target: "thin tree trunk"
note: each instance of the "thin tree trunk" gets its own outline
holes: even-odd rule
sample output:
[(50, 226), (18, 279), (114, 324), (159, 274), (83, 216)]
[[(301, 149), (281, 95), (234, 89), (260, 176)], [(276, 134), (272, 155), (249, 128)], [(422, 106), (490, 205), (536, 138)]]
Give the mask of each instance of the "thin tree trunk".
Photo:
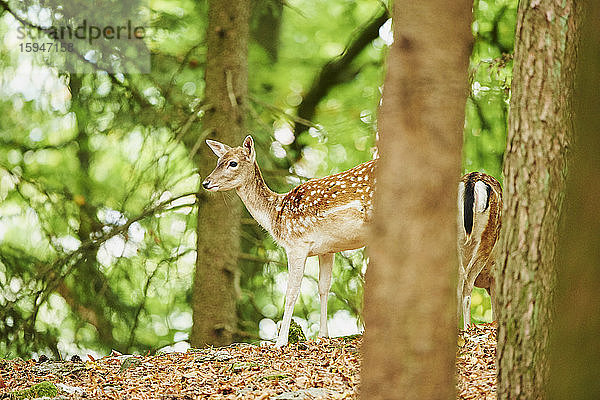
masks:
[[(57, 286), (57, 291), (76, 314), (81, 318), (96, 328), (99, 342), (107, 348), (125, 351), (125, 345), (116, 341), (113, 335), (114, 324), (110, 314), (122, 312), (122, 316), (127, 315), (126, 308), (112, 290), (106, 278), (98, 268), (97, 255), (98, 248), (92, 246), (81, 259), (70, 275)], [(90, 202), (91, 193), (90, 164), (91, 152), (89, 146), (90, 139), (86, 126), (90, 118), (90, 112), (87, 104), (81, 100), (81, 91), (84, 75), (70, 74), (69, 89), (72, 95), (71, 108), (77, 122), (78, 133), (77, 138), (78, 149), (76, 153), (79, 164), (79, 186), (70, 189), (75, 192), (78, 197), (76, 203), (79, 208), (79, 224), (76, 232), (78, 239), (82, 242), (88, 240), (93, 233), (101, 230), (101, 224), (97, 216), (97, 207)]]
[(519, 3), (511, 102), (509, 115), (507, 147), (504, 163), (504, 188), (503, 231), (500, 238), (501, 256), (497, 263), (497, 291), (499, 298), (498, 369), (498, 399), (543, 399), (548, 369), (547, 356), (548, 337), (553, 315), (553, 292), (555, 285), (555, 250), (559, 217), (564, 195), (566, 168), (566, 153), (572, 135), (570, 100), (574, 78), (575, 23), (573, 0), (532, 0)]
[(394, 42), (390, 51), (380, 122), (381, 149), (374, 221), (369, 249), (371, 260), (367, 274), (365, 293), (365, 315), (366, 331), (361, 382), (361, 399), (449, 399), (454, 397), (454, 367), (457, 324), (455, 317), (456, 245), (456, 190), (460, 172), (461, 146), (467, 88), (467, 68), (472, 42), (470, 27), (472, 3), (465, 1), (456, 2), (436, 1), (420, 2), (397, 1), (394, 8)]
[[(197, 256), (193, 298), (193, 325), (190, 340), (193, 346), (230, 344), (236, 328), (236, 302), (235, 283), (239, 242), (241, 203), (235, 195), (208, 195), (200, 190), (198, 205)], [(203, 132), (208, 133), (207, 138), (216, 139), (233, 146), (240, 145), (245, 134), (245, 114), (247, 98), (247, 51), (249, 32), (250, 0), (229, 2), (210, 0), (208, 16), (206, 84), (205, 97), (210, 107), (203, 120)], [(199, 173), (203, 179), (215, 165), (216, 159), (207, 146), (201, 143)], [(198, 139), (204, 141), (204, 136)]]
[(550, 380), (549, 399), (600, 399), (600, 380), (597, 375), (600, 368), (600, 347), (597, 342), (600, 331), (600, 222), (600, 210), (598, 203), (600, 188), (598, 181), (600, 174), (600, 136), (598, 132), (598, 118), (600, 114), (600, 95), (598, 91), (600, 84), (600, 3), (596, 0), (583, 1), (579, 12), (583, 16), (580, 53), (577, 70), (576, 93), (574, 97), (575, 129), (573, 160), (568, 176), (564, 219), (560, 230), (557, 267), (556, 316), (551, 333)]

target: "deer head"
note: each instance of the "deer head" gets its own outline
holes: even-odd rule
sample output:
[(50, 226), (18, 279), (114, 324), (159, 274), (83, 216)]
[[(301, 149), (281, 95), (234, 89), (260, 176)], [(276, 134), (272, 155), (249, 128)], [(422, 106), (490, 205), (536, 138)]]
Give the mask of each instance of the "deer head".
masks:
[(242, 186), (254, 177), (255, 150), (253, 138), (249, 134), (244, 140), (242, 146), (233, 148), (217, 141), (211, 140), (206, 140), (207, 144), (218, 157), (217, 165), (213, 171), (209, 174), (202, 184), (205, 189), (211, 191), (223, 191), (236, 189)]

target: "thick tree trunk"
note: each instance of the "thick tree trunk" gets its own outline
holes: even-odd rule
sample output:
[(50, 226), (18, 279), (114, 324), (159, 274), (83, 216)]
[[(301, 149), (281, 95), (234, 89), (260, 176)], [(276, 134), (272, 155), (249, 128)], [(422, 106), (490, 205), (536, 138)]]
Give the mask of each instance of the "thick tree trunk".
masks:
[[(241, 203), (236, 195), (208, 195), (200, 189), (198, 207), (197, 256), (193, 298), (193, 325), (190, 340), (193, 346), (230, 344), (236, 328), (236, 305), (235, 282), (239, 242)], [(203, 132), (209, 132), (207, 138), (216, 139), (233, 146), (240, 145), (245, 134), (245, 118), (247, 95), (247, 51), (249, 32), (250, 0), (241, 0), (230, 2), (211, 0), (209, 4), (207, 43), (207, 58), (205, 99), (210, 106), (203, 119)], [(199, 166), (199, 173), (203, 179), (214, 167), (216, 160), (213, 154), (203, 142), (199, 148), (201, 162)]]
[(555, 250), (559, 217), (564, 193), (566, 169), (566, 153), (572, 134), (570, 99), (574, 78), (575, 20), (572, 0), (520, 1), (518, 12), (511, 105), (509, 115), (507, 147), (504, 164), (504, 188), (503, 231), (500, 238), (501, 256), (497, 263), (497, 291), (499, 298), (498, 369), (498, 399), (543, 399), (548, 369), (547, 356), (548, 337), (553, 315), (553, 292), (555, 284)]
[(467, 68), (472, 39), (470, 29), (471, 3), (467, 1), (454, 2), (438, 1), (419, 2), (397, 1), (394, 10), (394, 42), (390, 51), (380, 122), (381, 148), (374, 222), (369, 249), (371, 260), (367, 274), (365, 294), (365, 316), (366, 330), (361, 395), (362, 399), (449, 399), (454, 397), (454, 367), (457, 324), (455, 319), (456, 243), (456, 190), (460, 172), (460, 160), (465, 103), (467, 95)]
[(575, 126), (573, 161), (569, 169), (564, 217), (560, 228), (557, 269), (556, 315), (551, 334), (550, 379), (549, 399), (600, 399), (600, 381), (597, 374), (600, 369), (600, 347), (597, 342), (600, 331), (600, 222), (600, 209), (597, 202), (600, 197), (600, 185), (597, 180), (600, 175), (600, 136), (598, 132), (598, 118), (600, 114), (600, 31), (600, 3), (596, 0), (583, 1), (578, 13), (583, 15), (581, 40), (574, 100)]

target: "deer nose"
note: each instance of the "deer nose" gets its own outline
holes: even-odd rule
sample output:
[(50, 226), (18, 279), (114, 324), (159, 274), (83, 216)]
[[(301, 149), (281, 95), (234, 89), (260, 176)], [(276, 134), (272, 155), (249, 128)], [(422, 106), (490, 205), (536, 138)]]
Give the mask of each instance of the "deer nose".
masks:
[(202, 184), (202, 186), (206, 189), (208, 189), (210, 185), (210, 180), (205, 180)]

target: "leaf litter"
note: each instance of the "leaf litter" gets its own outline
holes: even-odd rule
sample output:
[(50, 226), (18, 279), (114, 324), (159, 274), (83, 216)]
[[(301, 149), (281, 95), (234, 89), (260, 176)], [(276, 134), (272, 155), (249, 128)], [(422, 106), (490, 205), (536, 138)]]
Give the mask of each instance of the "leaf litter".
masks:
[(459, 332), (456, 363), (457, 367), (457, 399), (482, 399), (489, 400), (496, 399), (496, 359), (497, 327), (496, 323), (487, 323), (489, 324), (472, 325), (466, 330)]
[[(185, 353), (158, 353), (152, 356), (120, 355), (113, 354), (97, 360), (79, 361), (40, 361), (22, 359), (0, 360), (0, 399), (12, 399), (17, 390), (24, 390), (43, 382), (52, 382), (58, 390), (57, 399), (239, 399), (279, 400), (296, 399), (358, 399), (362, 336), (343, 338), (320, 339), (303, 342), (278, 349), (272, 347), (241, 343), (219, 348), (190, 349)], [(459, 333), (456, 363), (457, 367), (457, 399), (496, 399), (496, 328), (495, 324), (484, 324), (471, 327)]]

